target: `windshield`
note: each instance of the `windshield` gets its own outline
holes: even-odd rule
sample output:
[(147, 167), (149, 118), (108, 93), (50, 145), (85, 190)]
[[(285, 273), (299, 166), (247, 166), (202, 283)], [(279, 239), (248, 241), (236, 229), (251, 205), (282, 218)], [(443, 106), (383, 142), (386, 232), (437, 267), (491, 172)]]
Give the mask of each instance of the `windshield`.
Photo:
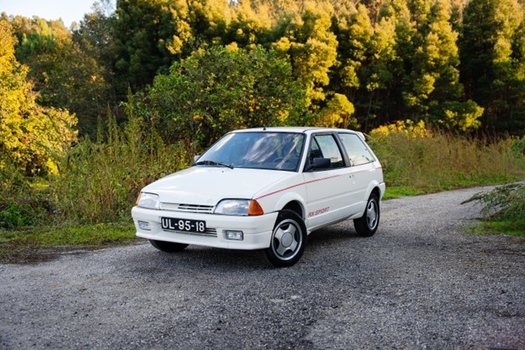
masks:
[(195, 165), (227, 166), (235, 168), (252, 168), (277, 170), (296, 171), (299, 165), (300, 156), (304, 145), (304, 135), (298, 133), (276, 132), (242, 132), (228, 134), (211, 147), (208, 151), (199, 158)]

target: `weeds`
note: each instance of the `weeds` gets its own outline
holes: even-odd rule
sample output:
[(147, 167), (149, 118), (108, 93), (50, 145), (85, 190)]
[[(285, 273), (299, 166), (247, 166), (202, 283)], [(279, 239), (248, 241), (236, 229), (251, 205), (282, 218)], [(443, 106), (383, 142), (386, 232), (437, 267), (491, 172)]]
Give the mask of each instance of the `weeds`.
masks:
[(479, 193), (465, 202), (470, 202), (475, 201), (481, 203), (483, 207), (481, 213), (485, 222), (489, 222), (489, 224), (482, 224), (482, 227), (492, 232), (516, 235), (525, 235), (525, 183), (521, 182), (497, 187), (493, 190), (487, 193)]
[(98, 140), (94, 142), (86, 138), (72, 150), (60, 165), (60, 175), (53, 178), (50, 184), (52, 197), (57, 209), (57, 219), (62, 222), (69, 221), (84, 223), (111, 222), (123, 218), (129, 218), (129, 212), (141, 188), (157, 179), (184, 167), (189, 163), (187, 154), (181, 144), (165, 145), (154, 129), (148, 129), (140, 125), (139, 118), (131, 118), (124, 128), (118, 126), (114, 118), (110, 118), (107, 124), (107, 130), (105, 134), (99, 131)]

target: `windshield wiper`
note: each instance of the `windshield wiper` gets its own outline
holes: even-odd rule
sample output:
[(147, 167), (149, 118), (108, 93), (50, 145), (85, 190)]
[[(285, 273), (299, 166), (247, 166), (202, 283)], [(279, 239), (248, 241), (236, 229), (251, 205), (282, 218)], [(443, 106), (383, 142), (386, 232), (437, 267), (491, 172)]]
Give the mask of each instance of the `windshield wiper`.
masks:
[(199, 161), (194, 163), (193, 166), (202, 165), (207, 165), (218, 166), (227, 167), (231, 169), (234, 169), (233, 165), (228, 164), (216, 161), (210, 160), (206, 160), (202, 161)]

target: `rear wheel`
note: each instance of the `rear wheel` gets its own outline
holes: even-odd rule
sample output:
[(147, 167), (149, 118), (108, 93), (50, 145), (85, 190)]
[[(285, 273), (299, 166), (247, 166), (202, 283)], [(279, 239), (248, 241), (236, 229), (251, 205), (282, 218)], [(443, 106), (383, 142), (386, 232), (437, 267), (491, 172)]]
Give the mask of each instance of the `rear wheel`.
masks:
[(305, 224), (300, 216), (294, 212), (289, 210), (283, 210), (278, 215), (275, 226), (273, 230), (270, 247), (262, 251), (263, 257), (267, 262), (276, 267), (286, 267), (294, 265), (301, 257), (304, 251), (307, 237)]
[(359, 236), (368, 237), (373, 236), (377, 230), (379, 224), (380, 216), (380, 209), (378, 196), (372, 193), (369, 198), (364, 212), (362, 217), (354, 220), (354, 226)]
[(162, 241), (154, 240), (149, 240), (152, 245), (159, 250), (164, 251), (162, 252), (172, 253), (181, 251), (188, 247), (188, 244), (175, 243), (171, 242)]

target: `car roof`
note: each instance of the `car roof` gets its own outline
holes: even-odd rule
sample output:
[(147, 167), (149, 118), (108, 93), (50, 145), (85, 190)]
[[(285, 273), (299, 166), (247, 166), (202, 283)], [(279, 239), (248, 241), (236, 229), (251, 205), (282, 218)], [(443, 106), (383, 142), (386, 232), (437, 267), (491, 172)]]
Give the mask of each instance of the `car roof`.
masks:
[(360, 133), (354, 130), (346, 129), (333, 128), (317, 127), (301, 127), (296, 126), (292, 127), (263, 127), (244, 129), (239, 129), (232, 132), (252, 132), (256, 131), (261, 132), (261, 131), (276, 132), (290, 132), (301, 133), (324, 132), (347, 132)]
[(263, 127), (244, 129), (240, 129), (231, 131), (235, 133), (250, 132), (285, 132), (300, 133), (311, 134), (317, 132), (346, 132), (355, 134), (359, 137), (364, 141), (366, 141), (364, 134), (361, 132), (349, 129), (334, 128), (318, 127), (301, 127), (296, 126), (292, 127)]

